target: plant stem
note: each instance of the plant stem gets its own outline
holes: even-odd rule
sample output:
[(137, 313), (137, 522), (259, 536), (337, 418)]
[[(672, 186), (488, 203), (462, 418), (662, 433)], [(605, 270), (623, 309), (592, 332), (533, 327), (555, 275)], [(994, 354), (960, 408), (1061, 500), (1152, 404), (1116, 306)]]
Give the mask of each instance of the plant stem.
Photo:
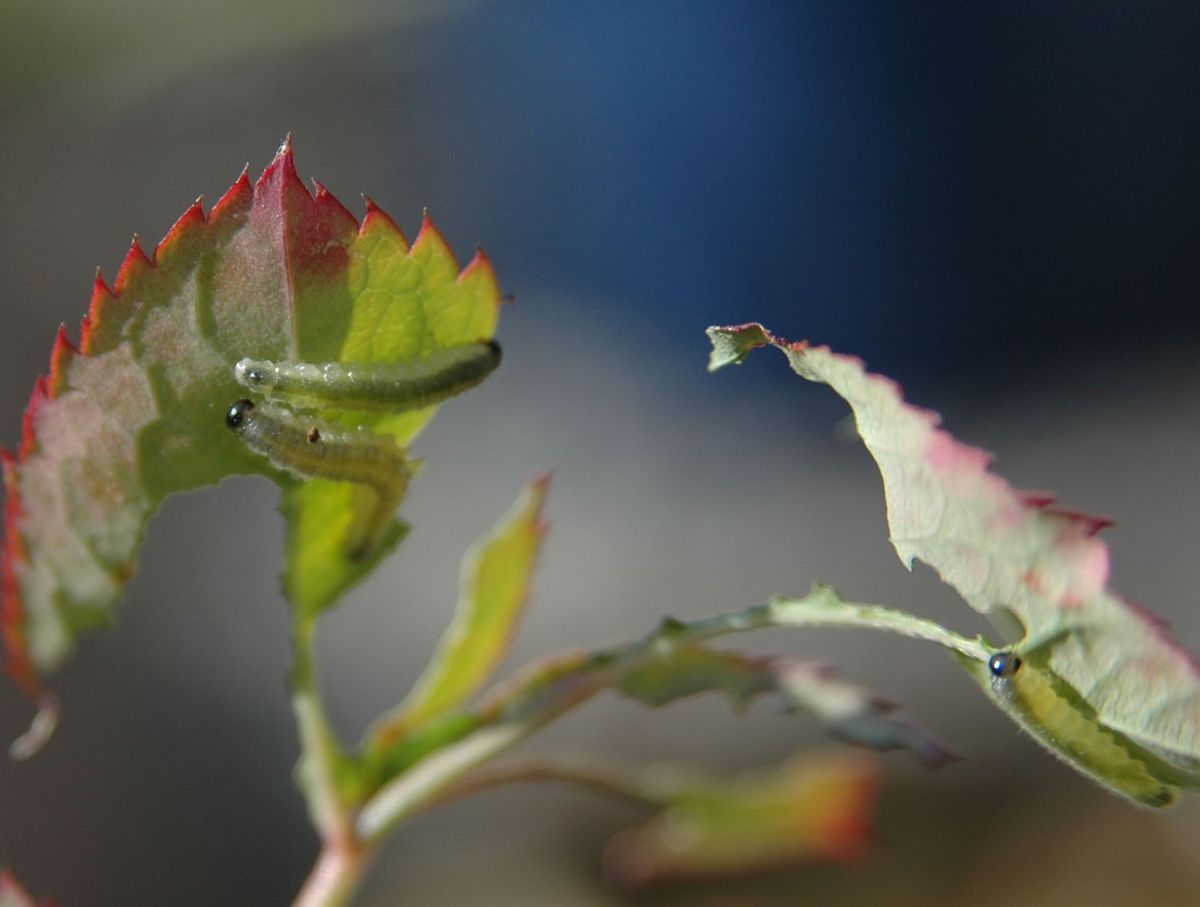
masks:
[(440, 744), (381, 784), (364, 803), (347, 803), (337, 787), (337, 763), (345, 758), (329, 730), (320, 703), (311, 656), (311, 625), (298, 626), (293, 701), (302, 741), (301, 783), (323, 842), (323, 853), (296, 904), (306, 907), (336, 907), (346, 902), (358, 885), (373, 850), (398, 824), (415, 814), (483, 788), (510, 781), (552, 778), (584, 784), (645, 803), (656, 802), (652, 789), (612, 773), (543, 764), (476, 775), (470, 773), (597, 692), (612, 687), (631, 671), (661, 658), (676, 647), (696, 644), (716, 637), (770, 627), (847, 627), (880, 630), (936, 643), (976, 661), (986, 661), (990, 650), (979, 640), (967, 639), (923, 618), (874, 605), (844, 601), (829, 587), (817, 586), (800, 599), (778, 599), (746, 609), (689, 622), (665, 619), (659, 628), (637, 642), (591, 653), (575, 653), (537, 662), (484, 695), (479, 706), (462, 714), (473, 719), (466, 734)]
[(430, 755), (403, 774), (390, 781), (364, 805), (357, 818), (356, 831), (361, 840), (375, 845), (405, 818), (431, 805), (441, 791), (458, 778), (510, 747), (541, 725), (516, 723), (483, 729)]
[(355, 835), (351, 808), (344, 801), (337, 787), (337, 763), (344, 756), (329, 726), (321, 699), (312, 652), (313, 620), (298, 616), (294, 622), (294, 661), (290, 679), (293, 707), (302, 751), (296, 770), (298, 783), (307, 801), (311, 818), (323, 843), (320, 856), (294, 903), (294, 907), (338, 907), (347, 903), (359, 886), (373, 851)]
[(603, 689), (611, 688), (632, 670), (657, 660), (674, 647), (699, 643), (716, 637), (771, 627), (847, 627), (880, 630), (933, 642), (978, 661), (986, 661), (990, 651), (978, 641), (967, 639), (923, 618), (874, 605), (846, 602), (828, 587), (816, 586), (801, 599), (776, 599), (762, 605), (689, 622), (665, 619), (659, 628), (637, 642), (591, 653), (568, 653), (534, 663), (491, 690), (471, 713), (473, 730), (425, 756), (380, 786), (356, 815), (356, 833), (363, 842), (377, 843), (405, 819), (434, 805), (445, 791), (472, 771)]
[(434, 808), (492, 788), (515, 783), (528, 783), (542, 781), (556, 781), (571, 784), (600, 793), (612, 795), (637, 805), (659, 808), (666, 802), (661, 793), (627, 770), (590, 763), (541, 758), (480, 770), (447, 787), (427, 807)]
[(332, 846), (326, 844), (292, 907), (341, 907), (349, 902), (359, 886), (370, 860), (371, 850), (361, 846)]
[(312, 650), (313, 623), (299, 616), (295, 621), (294, 640), (294, 660), (290, 678), (293, 710), (296, 719), (301, 751), (296, 771), (297, 781), (307, 800), (312, 820), (323, 841), (335, 841), (349, 837), (349, 821), (336, 784), (336, 764), (341, 756), (340, 748), (329, 727), (321, 699)]

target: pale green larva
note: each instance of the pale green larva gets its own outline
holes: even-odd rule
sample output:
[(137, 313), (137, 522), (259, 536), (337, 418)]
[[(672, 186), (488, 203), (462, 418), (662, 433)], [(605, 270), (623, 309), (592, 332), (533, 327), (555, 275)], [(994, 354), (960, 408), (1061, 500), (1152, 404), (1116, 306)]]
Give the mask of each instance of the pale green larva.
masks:
[(987, 676), (979, 676), (1007, 712), (1049, 750), (1113, 791), (1145, 805), (1159, 807), (1171, 804), (1176, 798), (1175, 784), (1182, 783), (1167, 766), (1128, 738), (1100, 723), (1089, 706), (1050, 670), (1012, 652), (998, 652), (987, 663)]
[(392, 439), (362, 430), (347, 431), (302, 417), (282, 407), (241, 399), (232, 405), (226, 416), (227, 425), (239, 435), (251, 449), (267, 457), (276, 466), (305, 478), (319, 478), (355, 483), (370, 492), (371, 501), (362, 510), (347, 539), (346, 552), (350, 558), (361, 558), (377, 543), (404, 495), (410, 475), (410, 468), (404, 453)]
[(501, 360), (500, 346), (492, 340), (434, 350), (425, 356), (402, 362), (383, 364), (359, 364), (334, 362), (319, 364), (243, 359), (235, 365), (235, 377), (240, 383), (270, 399), (307, 409), (398, 412), (422, 408), (441, 402), (477, 385), (496, 369)]

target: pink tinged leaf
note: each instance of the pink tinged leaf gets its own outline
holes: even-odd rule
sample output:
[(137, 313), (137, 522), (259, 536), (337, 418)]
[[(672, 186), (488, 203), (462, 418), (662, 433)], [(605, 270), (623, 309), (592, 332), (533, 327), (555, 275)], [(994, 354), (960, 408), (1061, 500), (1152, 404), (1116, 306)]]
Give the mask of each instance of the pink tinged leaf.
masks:
[[(187, 208), (150, 255), (135, 237), (111, 287), (97, 271), (77, 349), (61, 330), (53, 346), (50, 374), (36, 383), (25, 417), (19, 450), (4, 455), (4, 544), (0, 575), (0, 629), (7, 654), (6, 671), (32, 696), (42, 695), (40, 674), (59, 666), (81, 631), (106, 624), (133, 566), (145, 523), (167, 494), (211, 484), (230, 474), (263, 473), (284, 486), (289, 528), (285, 585), (298, 609), (316, 611), (360, 578), (402, 533), (395, 523), (370, 558), (351, 563), (328, 527), (347, 525), (351, 496), (335, 483), (301, 483), (279, 474), (223, 427), (222, 414), (243, 393), (232, 377), (232, 363), (247, 355), (265, 358), (389, 362), (438, 347), (493, 337), (500, 294), (486, 261), (460, 276), (443, 274), (452, 258), (430, 224), (423, 253), (436, 274), (434, 284), (399, 235), (379, 268), (351, 283), (350, 274), (374, 246), (375, 234), (392, 221), (372, 203), (362, 225), (321, 185), (311, 195), (297, 176), (287, 141), (253, 187), (245, 170), (206, 216), (200, 199)], [(405, 341), (370, 357), (347, 334), (365, 297), (384, 305), (369, 330)], [(431, 407), (398, 423), (382, 418), (370, 426), (406, 445), (432, 415)], [(438, 322), (438, 336), (408, 337), (418, 322)], [(390, 317), (390, 305), (401, 300), (406, 318)]]
[(636, 888), (659, 882), (702, 879), (781, 868), (811, 861), (851, 862), (862, 857), (869, 846), (878, 781), (874, 763), (865, 757), (845, 755), (795, 759), (774, 770), (760, 771), (729, 780), (690, 781), (686, 778), (668, 780), (660, 786), (677, 788), (663, 797), (668, 806), (640, 827), (618, 834), (603, 854), (605, 875), (624, 888)]
[(772, 345), (784, 354), (795, 372), (808, 380), (828, 384), (851, 405), (860, 435), (879, 467), (883, 479), (892, 543), (905, 566), (918, 559), (930, 565), (977, 610), (995, 617), (1007, 611), (1021, 621), (1026, 635), (1019, 648), (1049, 647), (1046, 666), (1084, 699), (1104, 725), (1123, 733), (1187, 772), (1200, 770), (1200, 673), (1193, 658), (1165, 635), (1162, 624), (1108, 589), (1109, 551), (1095, 534), (1110, 521), (1053, 508), (1051, 495), (1018, 491), (989, 470), (990, 456), (953, 438), (939, 427), (937, 414), (906, 404), (893, 380), (867, 372), (860, 360), (802, 342), (790, 343), (753, 324), (708, 329), (713, 348), (709, 370), (740, 362), (755, 347)]

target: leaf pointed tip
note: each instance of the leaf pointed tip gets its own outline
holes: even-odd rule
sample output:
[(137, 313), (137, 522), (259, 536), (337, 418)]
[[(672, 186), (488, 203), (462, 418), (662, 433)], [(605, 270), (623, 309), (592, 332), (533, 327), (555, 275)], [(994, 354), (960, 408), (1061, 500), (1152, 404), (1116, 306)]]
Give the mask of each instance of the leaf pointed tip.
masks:
[(207, 218), (210, 223), (221, 221), (227, 216), (248, 206), (253, 192), (253, 188), (249, 178), (249, 163), (247, 162), (243, 167), (238, 177), (212, 207)]
[(308, 189), (300, 179), (295, 166), (291, 133), (289, 132), (279, 146), (273, 158), (264, 170), (255, 184), (255, 191), (263, 191), (274, 179), (278, 178), (282, 185), (291, 185), (297, 187), (307, 195)]
[(125, 287), (154, 267), (154, 262), (145, 252), (141, 244), (139, 235), (135, 233), (132, 238), (129, 249), (119, 269), (115, 281), (115, 292), (119, 295)]
[(170, 254), (179, 247), (180, 242), (193, 235), (205, 226), (208, 220), (203, 209), (203, 196), (199, 196), (182, 214), (155, 248), (153, 257), (154, 261), (159, 261)]
[(396, 223), (393, 218), (368, 195), (362, 194), (362, 198), (366, 209), (366, 213), (363, 218), (359, 229), (360, 235), (374, 229), (380, 228), (386, 230), (399, 239), (401, 246), (405, 249), (409, 248), (409, 243), (403, 231)]
[(536, 512), (533, 521), (533, 528), (539, 540), (543, 540), (549, 531), (550, 525), (544, 515), (545, 504), (553, 479), (553, 470), (545, 470), (535, 475), (528, 485), (528, 493), (532, 496), (531, 505)]
[(459, 266), (457, 260), (444, 237), (434, 223), (428, 207), (423, 209), (422, 224), (412, 247), (412, 253), (417, 254), (426, 252), (436, 258), (444, 258), (450, 265), (454, 271), (459, 271)]
[(78, 349), (71, 343), (67, 334), (65, 323), (60, 323), (56, 336), (55, 343), (55, 352), (60, 348), (72, 353), (78, 353)]
[(81, 323), (80, 346), (85, 352), (89, 350), (92, 333), (93, 325), (102, 324), (105, 316), (105, 312), (116, 300), (116, 296), (105, 280), (101, 268), (97, 267), (94, 279), (88, 311), (84, 316)]
[(15, 761), (27, 760), (44, 748), (51, 738), (58, 724), (61, 713), (61, 706), (57, 696), (48, 692), (42, 692), (37, 698), (37, 711), (28, 730), (9, 745), (9, 757)]
[(490, 287), (491, 291), (489, 295), (494, 296), (498, 303), (504, 301), (504, 297), (500, 297), (498, 280), (492, 262), (482, 247), (477, 244), (473, 258), (460, 273), (458, 279), (460, 283), (478, 280)]
[(361, 230), (358, 220), (350, 210), (323, 184), (315, 178), (312, 181), (314, 188), (314, 202), (318, 210), (322, 210), (335, 219), (344, 222), (346, 229), (352, 232)]
[(1085, 537), (1091, 538), (1103, 531), (1116, 525), (1116, 519), (1105, 515), (1085, 513), (1081, 511), (1051, 505), (1044, 508), (1042, 513), (1062, 520), (1066, 524), (1076, 526)]
[(743, 324), (730, 326), (711, 326), (705, 330), (712, 346), (707, 369), (713, 373), (728, 364), (741, 364), (751, 351), (774, 341), (774, 337), (757, 321)]
[(52, 396), (57, 397), (65, 382), (66, 374), (72, 360), (79, 355), (79, 350), (70, 341), (64, 324), (60, 324), (51, 353), (51, 363), (49, 381), (49, 386)]
[(33, 452), (37, 444), (35, 429), (35, 421), (39, 410), (50, 398), (48, 378), (44, 375), (38, 377), (31, 392), (29, 400), (23, 417), (22, 440), (19, 452), (19, 459), (24, 460)]

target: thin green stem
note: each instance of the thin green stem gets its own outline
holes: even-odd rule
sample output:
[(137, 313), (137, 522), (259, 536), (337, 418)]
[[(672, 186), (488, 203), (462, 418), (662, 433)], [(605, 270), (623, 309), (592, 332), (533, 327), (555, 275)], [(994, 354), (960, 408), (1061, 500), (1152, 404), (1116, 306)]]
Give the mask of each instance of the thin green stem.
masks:
[(665, 800), (662, 794), (631, 772), (614, 767), (585, 762), (545, 759), (533, 759), (505, 765), (482, 769), (445, 788), (427, 807), (432, 809), (489, 789), (509, 784), (554, 781), (570, 784), (604, 794), (612, 795), (640, 806), (658, 808), (664, 805)]
[(586, 655), (577, 653), (547, 659), (527, 667), (489, 692), (476, 710), (463, 713), (464, 726), (474, 729), (420, 759), (384, 783), (359, 811), (355, 831), (364, 842), (378, 842), (405, 819), (436, 804), (443, 793), (468, 773), (527, 737), (568, 710), (617, 683), (632, 670), (658, 659), (672, 647), (697, 643), (714, 637), (772, 627), (824, 626), (875, 629), (929, 641), (978, 661), (986, 661), (991, 652), (981, 641), (968, 639), (925, 619), (875, 605), (845, 602), (833, 589), (818, 585), (801, 599), (775, 599), (769, 603), (690, 622), (665, 619), (656, 630), (634, 643)]
[(297, 617), (294, 622), (294, 660), (290, 680), (293, 710), (297, 723), (301, 752), (297, 767), (297, 781), (306, 798), (311, 818), (320, 837), (322, 848), (319, 858), (294, 903), (294, 907), (339, 907), (348, 903), (360, 884), (372, 851), (355, 834), (352, 810), (340, 794), (337, 782), (338, 763), (345, 758), (329, 726), (320, 694), (312, 650), (313, 624), (311, 619)]
[(429, 807), (444, 788), (473, 769), (514, 745), (537, 728), (516, 722), (482, 729), (433, 753), (405, 772), (384, 785), (363, 807), (357, 816), (356, 831), (360, 839), (371, 845), (377, 844), (404, 819)]
[(345, 807), (338, 792), (336, 781), (336, 765), (342, 754), (336, 740), (329, 727), (320, 694), (312, 651), (312, 623), (297, 618), (294, 636), (295, 643), (294, 660), (290, 681), (293, 710), (296, 719), (302, 753), (297, 768), (297, 780), (308, 802), (311, 818), (323, 841), (345, 837), (349, 827)]

